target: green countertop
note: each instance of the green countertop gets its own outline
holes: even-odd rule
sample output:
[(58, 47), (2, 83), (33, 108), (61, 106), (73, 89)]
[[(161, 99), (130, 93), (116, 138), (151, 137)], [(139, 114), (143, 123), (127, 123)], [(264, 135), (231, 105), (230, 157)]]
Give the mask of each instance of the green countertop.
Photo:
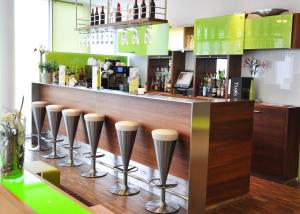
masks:
[(74, 200), (58, 190), (53, 187), (38, 177), (25, 170), (24, 171), (24, 177), (17, 180), (1, 181), (0, 183), (16, 196), (18, 198), (37, 213), (44, 214), (55, 214), (59, 213), (70, 214), (85, 214), (92, 213), (83, 206)]

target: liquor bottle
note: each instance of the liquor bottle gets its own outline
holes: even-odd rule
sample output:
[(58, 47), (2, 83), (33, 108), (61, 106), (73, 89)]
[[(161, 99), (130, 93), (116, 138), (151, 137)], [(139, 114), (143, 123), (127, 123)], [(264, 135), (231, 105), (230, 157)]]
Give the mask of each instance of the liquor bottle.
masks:
[(116, 22), (121, 22), (122, 21), (121, 6), (119, 1), (117, 4), (116, 18)]
[(102, 6), (102, 9), (100, 15), (100, 24), (105, 24), (105, 19), (104, 6)]
[(139, 17), (139, 10), (137, 0), (135, 0), (135, 2), (133, 8), (133, 19), (138, 19)]
[(95, 18), (95, 25), (99, 25), (99, 16), (98, 7), (96, 7)]
[(225, 97), (225, 80), (222, 80), (220, 88), (221, 88), (220, 91), (220, 97), (223, 98)]
[(91, 18), (91, 26), (94, 26), (94, 17), (95, 19), (94, 10), (92, 7)]
[(212, 83), (211, 96), (212, 97), (216, 98), (217, 96), (217, 92), (216, 79), (212, 79)]
[(143, 0), (141, 6), (141, 18), (146, 18), (146, 7), (145, 0)]
[(217, 80), (217, 98), (221, 98), (221, 93), (220, 80)]
[(207, 91), (208, 91), (207, 83), (208, 85), (207, 77), (204, 77), (203, 84), (202, 96), (207, 97), (208, 95)]
[(167, 86), (167, 91), (168, 93), (172, 93), (172, 89), (171, 78), (169, 78)]
[(150, 12), (149, 17), (151, 18), (155, 18), (155, 8), (156, 6), (154, 0), (151, 0), (150, 5)]

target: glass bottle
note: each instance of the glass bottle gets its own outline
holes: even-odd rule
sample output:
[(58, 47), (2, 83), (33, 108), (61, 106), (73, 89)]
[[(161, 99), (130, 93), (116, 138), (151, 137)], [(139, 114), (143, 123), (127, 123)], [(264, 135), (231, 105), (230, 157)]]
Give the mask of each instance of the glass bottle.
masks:
[(102, 9), (100, 15), (100, 24), (105, 24), (105, 17), (104, 6), (102, 6)]
[(137, 0), (135, 0), (135, 2), (133, 8), (133, 19), (138, 19), (139, 15), (139, 10)]
[(141, 18), (146, 18), (146, 7), (145, 0), (143, 0), (141, 6)]
[(92, 8), (91, 17), (91, 26), (94, 26), (94, 19), (95, 17), (94, 12), (94, 8)]
[(119, 1), (117, 4), (116, 18), (116, 22), (121, 22), (122, 21), (121, 6)]
[(96, 7), (95, 18), (95, 25), (99, 25), (99, 16), (98, 7)]
[(150, 5), (150, 12), (149, 17), (151, 18), (155, 18), (155, 8), (156, 6), (154, 0), (151, 0)]

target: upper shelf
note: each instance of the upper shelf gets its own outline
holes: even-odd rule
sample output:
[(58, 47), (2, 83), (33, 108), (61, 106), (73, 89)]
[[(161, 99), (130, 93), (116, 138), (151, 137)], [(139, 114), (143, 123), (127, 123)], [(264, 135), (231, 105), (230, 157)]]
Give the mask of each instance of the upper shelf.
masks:
[(91, 26), (81, 27), (76, 28), (76, 30), (81, 31), (85, 31), (94, 30), (102, 28), (109, 29), (122, 29), (132, 27), (137, 27), (146, 25), (150, 25), (159, 24), (168, 23), (168, 21), (163, 19), (149, 18), (143, 18), (141, 19), (130, 20), (126, 21), (116, 22), (105, 24), (95, 26)]

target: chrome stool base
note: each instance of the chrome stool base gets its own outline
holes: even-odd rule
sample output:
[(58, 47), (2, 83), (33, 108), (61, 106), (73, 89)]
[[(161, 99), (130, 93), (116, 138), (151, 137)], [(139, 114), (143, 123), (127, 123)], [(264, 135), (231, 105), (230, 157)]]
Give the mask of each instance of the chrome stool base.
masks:
[(47, 151), (51, 149), (51, 147), (39, 145), (38, 145), (34, 147), (32, 147), (28, 150), (32, 151), (37, 152), (43, 151)]
[(90, 171), (79, 174), (83, 177), (90, 178), (98, 178), (106, 176), (107, 174), (106, 172), (98, 171), (90, 170)]
[(125, 196), (130, 196), (138, 194), (141, 191), (138, 188), (128, 185), (127, 189), (123, 184), (117, 184), (111, 187), (111, 193), (116, 195)]
[[(73, 149), (77, 149), (81, 148), (80, 144), (76, 143), (74, 143), (73, 148)], [(69, 144), (64, 144), (60, 146), (64, 148), (66, 149), (70, 149), (70, 148)]]
[(74, 167), (81, 166), (83, 163), (83, 161), (75, 159), (74, 158), (72, 162), (69, 158), (67, 161), (59, 163), (60, 166), (63, 167)]
[(49, 154), (41, 156), (46, 159), (61, 159), (65, 157), (66, 157), (66, 155), (58, 152), (54, 153), (55, 152), (52, 152)]
[(150, 212), (154, 213), (165, 214), (175, 213), (179, 211), (180, 210), (180, 206), (177, 204), (173, 202), (160, 203), (162, 202), (159, 200), (153, 200), (148, 202), (147, 202), (145, 206), (145, 209)]

